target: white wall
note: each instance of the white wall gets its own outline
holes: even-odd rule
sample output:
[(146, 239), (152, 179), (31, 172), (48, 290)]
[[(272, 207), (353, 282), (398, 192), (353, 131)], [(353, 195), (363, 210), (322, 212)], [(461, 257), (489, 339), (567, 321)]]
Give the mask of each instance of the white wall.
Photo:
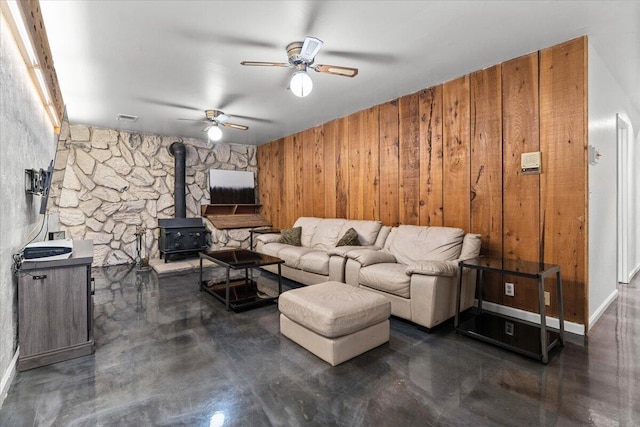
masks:
[[(617, 157), (616, 114), (622, 114), (632, 125), (631, 135), (635, 135), (634, 129), (639, 129), (638, 114), (631, 106), (628, 98), (612, 76), (606, 65), (593, 47), (589, 44), (588, 61), (588, 77), (589, 145), (594, 146), (601, 156), (597, 164), (589, 166), (589, 328), (591, 328), (609, 304), (614, 300), (617, 293), (617, 224), (616, 220), (617, 208), (616, 194), (617, 182)], [(629, 199), (630, 209), (630, 237), (629, 252), (634, 258), (629, 260), (629, 267), (638, 266), (637, 251), (640, 234), (638, 228), (638, 206), (632, 206), (637, 200)], [(628, 183), (636, 193), (640, 190), (640, 167), (632, 170)], [(630, 151), (626, 156), (634, 156)]]
[(55, 152), (57, 138), (43, 106), (30, 78), (25, 64), (3, 16), (0, 25), (0, 249), (0, 406), (14, 368), (13, 363), (17, 345), (17, 296), (16, 279), (12, 273), (12, 255), (20, 250), (28, 233), (41, 219), (39, 214), (40, 196), (26, 195), (24, 181), (25, 169), (46, 169)]

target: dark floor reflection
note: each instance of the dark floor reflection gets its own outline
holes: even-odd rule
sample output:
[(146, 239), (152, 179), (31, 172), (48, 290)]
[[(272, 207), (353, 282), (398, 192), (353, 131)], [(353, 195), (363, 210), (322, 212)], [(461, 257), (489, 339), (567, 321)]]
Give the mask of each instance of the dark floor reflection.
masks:
[[(407, 322), (392, 318), (391, 342), (334, 368), (280, 335), (276, 304), (240, 313), (226, 312), (222, 303), (199, 291), (198, 274), (192, 273), (159, 278), (154, 272), (138, 272), (135, 268), (124, 266), (95, 270), (95, 326), (96, 354), (17, 374), (0, 411), (0, 426), (45, 425), (199, 425), (204, 426), (333, 425), (356, 426), (461, 425), (640, 425), (640, 361), (640, 292), (638, 282), (620, 289), (620, 295), (591, 332), (587, 343), (572, 340), (546, 366), (532, 360), (456, 334), (450, 321), (428, 333)], [(268, 273), (260, 274), (261, 286), (275, 286), (274, 277)], [(208, 277), (221, 277), (221, 269), (210, 269)], [(295, 285), (285, 280), (285, 290)]]

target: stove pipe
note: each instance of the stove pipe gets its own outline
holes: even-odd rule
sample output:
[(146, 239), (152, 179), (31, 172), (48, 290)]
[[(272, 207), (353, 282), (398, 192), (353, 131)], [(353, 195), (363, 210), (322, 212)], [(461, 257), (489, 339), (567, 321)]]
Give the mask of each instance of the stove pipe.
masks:
[(179, 142), (175, 142), (170, 145), (169, 150), (170, 154), (175, 157), (174, 185), (175, 218), (186, 218), (186, 203), (185, 186), (186, 164), (186, 149), (183, 143)]

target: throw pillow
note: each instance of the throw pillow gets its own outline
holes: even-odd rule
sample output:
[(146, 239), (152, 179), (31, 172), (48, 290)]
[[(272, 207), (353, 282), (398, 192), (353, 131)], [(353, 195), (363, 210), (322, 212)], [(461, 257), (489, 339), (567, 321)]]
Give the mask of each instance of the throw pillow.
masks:
[(359, 243), (357, 231), (353, 228), (349, 228), (342, 237), (337, 243), (336, 246), (360, 246), (360, 243)]
[(281, 230), (281, 236), (278, 243), (288, 244), (294, 246), (301, 246), (301, 235), (302, 227), (293, 227), (295, 228)]

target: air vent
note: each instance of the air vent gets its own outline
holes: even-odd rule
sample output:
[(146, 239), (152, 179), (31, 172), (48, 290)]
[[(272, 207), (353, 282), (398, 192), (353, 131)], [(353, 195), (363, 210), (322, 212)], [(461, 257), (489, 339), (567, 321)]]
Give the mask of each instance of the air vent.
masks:
[(138, 116), (131, 115), (119, 113), (118, 115), (117, 113), (117, 120), (132, 122), (136, 122), (138, 120)]

